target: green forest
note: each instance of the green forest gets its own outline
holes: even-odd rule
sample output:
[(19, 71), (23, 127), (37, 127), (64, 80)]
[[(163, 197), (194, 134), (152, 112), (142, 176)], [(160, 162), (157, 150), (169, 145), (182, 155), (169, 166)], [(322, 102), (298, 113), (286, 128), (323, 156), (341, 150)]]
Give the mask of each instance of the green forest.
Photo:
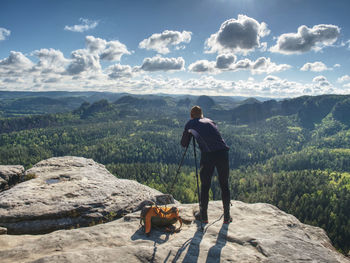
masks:
[[(284, 211), (294, 215), (302, 222), (323, 228), (339, 251), (348, 254), (350, 243), (350, 96), (326, 95), (312, 97), (306, 96), (292, 99), (259, 101), (254, 99), (241, 99), (224, 97), (190, 96), (143, 96), (99, 94), (69, 94), (70, 100), (64, 99), (62, 94), (50, 95), (31, 94), (11, 96), (7, 95), (0, 98), (0, 164), (21, 164), (28, 168), (40, 161), (55, 156), (63, 156), (67, 155), (87, 157), (105, 165), (107, 169), (117, 177), (135, 180), (166, 193), (171, 193), (178, 200), (185, 203), (197, 201), (193, 148), (189, 149), (174, 189), (170, 189), (184, 149), (179, 145), (184, 125), (188, 119), (190, 107), (197, 104), (203, 108), (205, 116), (215, 121), (226, 142), (229, 146), (231, 199), (247, 202), (264, 202), (272, 204)], [(214, 175), (210, 196), (212, 200), (221, 199), (219, 183)], [(64, 108), (56, 107), (56, 112), (52, 106), (53, 100), (66, 102)], [(51, 100), (44, 102), (51, 96)]]

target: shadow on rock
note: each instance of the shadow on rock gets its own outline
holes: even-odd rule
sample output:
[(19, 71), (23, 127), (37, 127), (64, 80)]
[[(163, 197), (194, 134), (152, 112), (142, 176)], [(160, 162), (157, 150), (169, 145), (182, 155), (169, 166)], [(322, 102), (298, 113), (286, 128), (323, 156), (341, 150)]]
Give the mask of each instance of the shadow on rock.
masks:
[[(143, 227), (141, 227), (131, 236), (131, 240), (133, 241), (138, 240), (148, 240), (156, 242), (157, 244), (161, 244), (166, 242), (169, 240), (169, 236), (173, 233), (169, 233), (164, 231), (158, 230), (153, 228), (150, 234), (148, 235), (145, 234)], [(165, 238), (161, 237), (164, 236), (165, 236)]]
[(228, 224), (223, 224), (218, 234), (217, 240), (215, 245), (209, 249), (207, 256), (206, 262), (209, 263), (207, 262), (213, 263), (220, 262), (222, 248), (225, 246), (227, 242)]
[[(209, 224), (202, 231), (200, 221), (196, 220), (197, 230), (192, 238), (189, 239), (184, 242), (177, 252), (172, 262), (177, 262), (181, 256), (182, 253), (188, 248), (187, 252), (182, 262), (198, 262), (200, 251), (200, 244), (205, 234), (209, 227), (215, 224), (222, 219), (223, 215), (221, 217)], [(207, 258), (206, 262), (220, 262), (221, 252), (222, 248), (226, 245), (228, 226), (227, 224), (223, 224), (218, 235), (216, 243), (208, 252)]]
[(182, 262), (197, 262), (198, 260), (200, 249), (200, 244), (202, 240), (205, 233), (205, 231), (201, 230), (200, 223), (199, 221), (196, 221), (197, 226), (197, 230), (192, 238), (189, 239), (184, 242), (177, 252), (172, 262), (177, 262), (181, 255), (186, 249), (188, 247), (187, 253), (186, 254)]
[(145, 234), (143, 227), (141, 227), (131, 236), (131, 240), (135, 241), (138, 240), (147, 240), (152, 241), (154, 242), (153, 247), (153, 253), (150, 262), (154, 262), (156, 257), (157, 249), (157, 245), (162, 244), (168, 241), (169, 240), (169, 236), (173, 233), (168, 233), (160, 230), (154, 229), (152, 229), (151, 233), (148, 235)]

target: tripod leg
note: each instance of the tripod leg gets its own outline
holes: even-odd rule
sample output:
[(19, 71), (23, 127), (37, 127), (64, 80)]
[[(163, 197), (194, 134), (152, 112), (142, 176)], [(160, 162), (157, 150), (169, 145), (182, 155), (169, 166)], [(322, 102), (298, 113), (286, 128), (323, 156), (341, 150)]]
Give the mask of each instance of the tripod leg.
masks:
[[(198, 171), (197, 159), (196, 154), (196, 144), (194, 136), (193, 137), (193, 141), (194, 157), (195, 161), (196, 175), (197, 188), (197, 192), (199, 206), (200, 212), (201, 210), (201, 202), (199, 186)], [(201, 223), (201, 230), (203, 231), (204, 227), (203, 229), (202, 217), (200, 221)]]
[(185, 149), (180, 162), (177, 170), (176, 173), (175, 177), (173, 181), (169, 192), (172, 193), (174, 189), (175, 182), (177, 181), (177, 178), (183, 163), (184, 158), (188, 149), (188, 145), (189, 146), (188, 144)]

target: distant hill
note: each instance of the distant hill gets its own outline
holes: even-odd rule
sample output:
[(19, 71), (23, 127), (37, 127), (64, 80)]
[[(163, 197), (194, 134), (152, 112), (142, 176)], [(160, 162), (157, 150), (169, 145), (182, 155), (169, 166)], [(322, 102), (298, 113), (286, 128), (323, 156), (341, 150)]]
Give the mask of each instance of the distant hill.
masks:
[[(120, 114), (124, 116), (130, 116), (134, 110), (141, 111), (145, 109), (153, 110), (155, 115), (158, 108), (167, 107), (166, 111), (172, 112), (178, 116), (182, 114), (188, 116), (188, 112), (193, 105), (200, 105), (203, 109), (204, 115), (216, 120), (229, 121), (236, 124), (245, 124), (254, 123), (265, 120), (274, 116), (286, 116), (295, 115), (298, 119), (303, 127), (312, 129), (314, 125), (321, 122), (327, 115), (331, 114), (337, 120), (345, 124), (349, 124), (348, 111), (350, 95), (338, 95), (304, 96), (290, 99), (278, 100), (267, 100), (254, 98), (234, 97), (217, 96), (169, 95), (165, 94), (153, 95), (134, 95), (123, 93), (96, 92), (14, 92), (0, 91), (0, 117), (9, 117), (24, 116), (28, 115), (67, 112), (80, 108), (80, 112), (84, 108), (85, 112), (82, 116), (86, 117), (91, 116), (101, 111), (114, 111), (113, 115)], [(101, 100), (105, 101), (105, 105), (113, 104), (106, 109), (102, 109), (100, 104), (93, 104)], [(86, 102), (90, 105), (84, 104), (83, 108), (79, 107)]]
[(331, 112), (335, 120), (337, 120), (345, 124), (350, 125), (350, 98), (347, 98), (343, 100), (336, 103), (334, 107), (332, 108), (332, 112)]
[(0, 117), (12, 117), (36, 114), (58, 113), (63, 112), (71, 111), (78, 108), (83, 102), (93, 103), (100, 100), (107, 100), (108, 102), (112, 102), (127, 94), (125, 93), (95, 92), (71, 92), (63, 91), (41, 92), (27, 92), (5, 91), (0, 91)]
[(25, 97), (23, 98), (15, 99), (8, 101), (6, 105), (6, 109), (8, 112), (21, 113), (27, 113), (29, 112), (35, 114), (54, 113), (59, 112), (63, 112), (72, 110), (80, 106), (85, 100), (81, 97), (67, 97), (61, 98), (39, 97)]
[(198, 105), (202, 108), (209, 109), (215, 106), (215, 102), (211, 97), (207, 96), (199, 96), (196, 101), (197, 106)]
[(260, 101), (255, 98), (248, 98), (244, 100), (237, 103), (238, 104), (237, 107), (238, 105), (251, 104), (258, 103), (259, 104), (262, 102)]
[(189, 108), (191, 105), (192, 104), (193, 104), (190, 98), (187, 97), (187, 98), (182, 99), (178, 100), (177, 105), (179, 107), (185, 107)]
[(132, 96), (131, 95), (127, 95), (120, 98), (116, 101), (115, 100), (114, 104), (124, 104), (129, 106), (140, 107), (162, 107), (167, 105), (167, 102), (165, 98), (161, 97), (153, 97), (149, 98)]
[(326, 117), (329, 113), (335, 112), (336, 116), (346, 122), (350, 115), (347, 114), (348, 104), (343, 101), (349, 101), (350, 95), (323, 95), (319, 96), (305, 96), (291, 99), (287, 99), (280, 101), (272, 100), (261, 102), (254, 102), (254, 100), (250, 100), (250, 103), (246, 103), (237, 107), (232, 110), (232, 121), (235, 123), (245, 124), (264, 120), (273, 116), (286, 116), (296, 114), (303, 126), (307, 128), (313, 128), (315, 123), (320, 123), (322, 119)]
[(267, 99), (265, 98), (249, 98), (237, 96), (205, 96), (162, 94), (150, 94), (142, 95), (123, 93), (101, 92), (90, 91), (82, 92), (55, 91), (41, 92), (12, 91), (0, 91), (0, 117), (12, 117), (36, 114), (57, 113), (70, 111), (79, 108), (83, 102), (93, 103), (101, 100), (105, 100), (119, 104), (126, 103), (125, 105), (140, 107), (142, 105), (147, 107), (172, 106), (185, 107), (188, 111), (192, 105), (202, 105), (206, 113), (219, 110), (230, 110), (238, 106), (245, 104), (258, 103)]

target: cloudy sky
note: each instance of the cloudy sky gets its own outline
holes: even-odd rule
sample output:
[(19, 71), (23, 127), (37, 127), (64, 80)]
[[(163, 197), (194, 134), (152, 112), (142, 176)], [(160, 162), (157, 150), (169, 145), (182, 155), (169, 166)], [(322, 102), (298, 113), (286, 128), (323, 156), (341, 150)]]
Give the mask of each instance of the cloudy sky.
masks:
[(350, 94), (350, 21), (348, 14), (350, 7), (350, 0), (130, 0), (126, 1), (82, 0), (0, 0), (0, 90), (22, 90), (42, 91), (57, 90), (78, 91), (87, 90), (140, 93), (197, 94), (238, 96), (289, 97), (335, 93)]

